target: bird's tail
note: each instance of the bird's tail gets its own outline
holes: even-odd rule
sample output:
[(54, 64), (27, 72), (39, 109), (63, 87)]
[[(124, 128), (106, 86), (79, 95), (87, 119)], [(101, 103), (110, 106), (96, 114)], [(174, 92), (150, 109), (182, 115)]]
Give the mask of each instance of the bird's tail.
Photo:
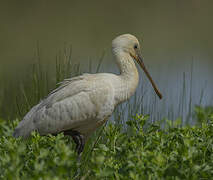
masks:
[(20, 122), (20, 123), (15, 129), (13, 133), (13, 137), (17, 138), (20, 137), (26, 138), (29, 137), (32, 131), (36, 129), (34, 128), (33, 124), (25, 122)]
[(13, 137), (17, 138), (21, 136), (21, 129), (19, 128), (15, 128), (14, 132), (13, 133)]

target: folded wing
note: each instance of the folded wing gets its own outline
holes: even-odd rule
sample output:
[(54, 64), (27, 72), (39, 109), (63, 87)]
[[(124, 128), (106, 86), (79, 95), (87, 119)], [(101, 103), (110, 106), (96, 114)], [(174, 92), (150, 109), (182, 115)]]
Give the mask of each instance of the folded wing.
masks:
[(28, 137), (33, 130), (37, 130), (41, 135), (50, 134), (55, 134), (67, 130), (72, 129), (78, 131), (83, 134), (86, 134), (95, 129), (100, 122), (102, 120), (108, 117), (112, 112), (114, 108), (114, 103), (113, 90), (110, 83), (101, 76), (89, 74), (85, 74), (74, 78), (64, 80), (58, 88), (53, 91), (43, 100), (37, 105), (32, 108), (26, 115), (15, 130), (14, 135), (16, 137), (21, 136)]

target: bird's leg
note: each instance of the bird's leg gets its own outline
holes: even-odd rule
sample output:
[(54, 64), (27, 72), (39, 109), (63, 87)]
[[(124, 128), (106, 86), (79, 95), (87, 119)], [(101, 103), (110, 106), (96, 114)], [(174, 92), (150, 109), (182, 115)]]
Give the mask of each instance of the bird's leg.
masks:
[(74, 141), (76, 144), (76, 150), (78, 154), (82, 154), (80, 153), (82, 152), (84, 148), (85, 142), (83, 135), (79, 134), (75, 135), (72, 136), (72, 137)]
[(73, 139), (76, 144), (76, 150), (79, 155), (80, 155), (84, 148), (85, 144), (85, 139), (83, 135), (76, 131), (70, 130), (66, 130), (68, 131), (64, 131), (64, 135), (70, 135)]
[(81, 154), (84, 148), (85, 142), (86, 140), (84, 136), (77, 131), (69, 130), (65, 131), (64, 130), (64, 135), (68, 135), (72, 137), (72, 138), (76, 144), (76, 150), (78, 154), (77, 162), (78, 166), (79, 166), (77, 171), (75, 177), (78, 177), (81, 173), (80, 165), (81, 163), (80, 164), (81, 160)]

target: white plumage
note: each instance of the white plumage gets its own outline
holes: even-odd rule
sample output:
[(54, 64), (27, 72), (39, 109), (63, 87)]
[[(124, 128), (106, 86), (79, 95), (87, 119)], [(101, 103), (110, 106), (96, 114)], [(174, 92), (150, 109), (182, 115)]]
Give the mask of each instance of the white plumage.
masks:
[[(43, 100), (37, 105), (30, 110), (16, 128), (14, 132), (14, 137), (18, 137), (21, 136), (25, 138), (29, 136), (34, 129), (42, 135), (51, 134), (56, 134), (61, 132), (65, 132), (73, 137), (77, 144), (77, 148), (79, 153), (83, 150), (84, 143), (91, 133), (95, 131), (99, 127), (104, 124), (113, 112), (116, 106), (120, 103), (126, 100), (132, 96), (137, 88), (139, 79), (138, 72), (133, 59), (135, 59), (147, 73), (140, 54), (140, 48), (138, 40), (132, 35), (128, 34), (120, 35), (112, 41), (112, 51), (114, 55), (120, 71), (119, 75), (108, 73), (88, 74), (84, 74), (80, 76), (64, 80), (59, 87), (52, 92)], [(161, 95), (157, 90), (152, 80), (150, 81), (161, 99)], [(152, 78), (148, 75), (150, 79)]]

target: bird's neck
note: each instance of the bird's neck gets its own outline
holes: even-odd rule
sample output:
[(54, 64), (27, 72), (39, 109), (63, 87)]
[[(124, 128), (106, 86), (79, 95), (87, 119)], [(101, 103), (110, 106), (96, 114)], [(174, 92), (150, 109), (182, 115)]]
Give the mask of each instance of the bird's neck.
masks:
[(117, 86), (115, 95), (116, 99), (116, 101), (118, 104), (130, 98), (135, 92), (138, 85), (139, 80), (139, 76), (138, 71), (133, 59), (132, 58), (129, 54), (130, 53), (122, 52), (116, 52), (115, 55), (116, 61), (118, 65), (120, 72), (119, 76), (118, 74), (119, 80), (120, 82), (115, 86)]

